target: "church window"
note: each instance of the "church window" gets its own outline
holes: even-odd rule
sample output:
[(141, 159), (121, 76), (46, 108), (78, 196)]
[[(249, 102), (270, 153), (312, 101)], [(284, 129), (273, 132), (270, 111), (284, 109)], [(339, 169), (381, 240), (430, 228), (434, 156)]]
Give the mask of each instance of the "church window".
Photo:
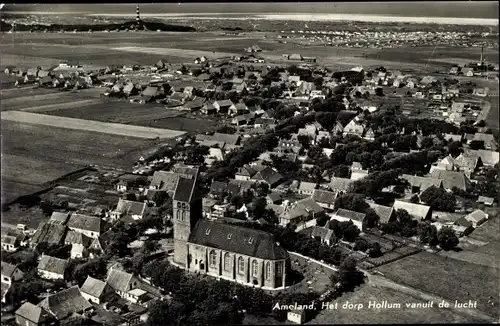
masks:
[(252, 274), (254, 277), (258, 276), (258, 262), (255, 260), (253, 260), (252, 265)]
[(177, 202), (177, 208), (181, 208), (181, 206), (182, 206), (180, 202)]
[(211, 267), (215, 267), (217, 262), (217, 256), (215, 250), (211, 250), (209, 256), (210, 260), (208, 261), (210, 261), (210, 265)]
[(252, 244), (254, 240), (253, 236), (252, 238), (251, 236), (248, 241), (249, 244)]
[(224, 270), (226, 271), (230, 271), (231, 264), (230, 262), (230, 258), (231, 258), (229, 253), (225, 253), (224, 258)]
[(268, 262), (266, 265), (266, 279), (269, 280), (270, 280), (271, 276), (271, 263)]
[(282, 263), (277, 263), (276, 268), (276, 274), (277, 276), (281, 276), (282, 272)]
[(238, 270), (239, 274), (244, 274), (245, 269), (245, 265), (243, 257), (239, 257), (238, 260)]
[(184, 203), (182, 203), (182, 209), (186, 209), (187, 207), (188, 206)]
[(232, 237), (232, 233), (229, 233), (227, 237), (227, 238), (229, 241)]
[(207, 228), (205, 234), (208, 235), (210, 234), (211, 229), (209, 228)]
[(181, 220), (184, 221), (186, 220), (186, 213), (187, 212), (183, 211), (181, 213)]

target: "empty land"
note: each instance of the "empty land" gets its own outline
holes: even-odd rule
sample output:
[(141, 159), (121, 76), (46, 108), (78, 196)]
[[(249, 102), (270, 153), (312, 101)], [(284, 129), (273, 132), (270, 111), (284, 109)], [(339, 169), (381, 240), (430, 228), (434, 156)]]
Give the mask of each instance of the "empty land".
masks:
[(453, 302), (457, 300), (461, 302), (469, 300), (477, 301), (477, 305), (478, 309), (498, 318), (498, 312), (497, 308), (487, 303), (490, 296), (497, 298), (500, 290), (498, 280), (499, 270), (495, 268), (475, 264), (451, 258), (447, 258), (426, 252), (422, 252), (415, 255), (404, 258), (377, 268), (375, 269), (382, 273), (387, 277), (397, 282), (447, 299)]
[(15, 111), (3, 111), (1, 115), (2, 122), (5, 120), (23, 123), (70, 129), (109, 134), (123, 136), (149, 139), (160, 138), (171, 138), (180, 136), (185, 133), (178, 131), (165, 129), (151, 128), (145, 127), (103, 122), (54, 116), (27, 112)]

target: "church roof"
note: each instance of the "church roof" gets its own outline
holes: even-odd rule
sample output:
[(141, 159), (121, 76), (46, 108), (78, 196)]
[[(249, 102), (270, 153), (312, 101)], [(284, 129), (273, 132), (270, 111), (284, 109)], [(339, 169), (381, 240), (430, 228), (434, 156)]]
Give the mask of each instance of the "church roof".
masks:
[(199, 220), (189, 237), (189, 242), (195, 244), (245, 255), (257, 258), (275, 260), (287, 259), (289, 256), (288, 252), (277, 244), (272, 234), (262, 231), (229, 224), (204, 220)]
[(190, 202), (192, 198), (195, 186), (196, 180), (197, 179), (187, 179), (181, 176), (178, 180), (175, 190), (174, 198), (173, 199), (178, 201), (185, 202)]

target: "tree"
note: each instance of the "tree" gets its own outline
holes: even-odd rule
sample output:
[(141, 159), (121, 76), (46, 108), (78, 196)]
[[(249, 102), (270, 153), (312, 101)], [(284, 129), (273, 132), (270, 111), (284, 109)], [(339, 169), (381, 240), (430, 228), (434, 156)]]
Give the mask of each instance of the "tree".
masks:
[(40, 202), (40, 207), (42, 211), (45, 216), (51, 216), (51, 215), (53, 211), (53, 206), (51, 202), (49, 201), (45, 201), (45, 200)]
[(449, 250), (453, 249), (459, 244), (459, 240), (452, 228), (448, 227), (444, 227), (439, 230), (437, 237), (439, 244), (444, 250)]
[(324, 227), (329, 220), (329, 216), (327, 215), (323, 215), (317, 218), (316, 219), (316, 224), (319, 226)]
[(344, 178), (349, 178), (350, 170), (349, 166), (341, 164), (341, 165), (334, 166), (332, 169), (333, 174), (335, 177)]
[(484, 141), (480, 140), (474, 140), (470, 143), (469, 147), (474, 150), (476, 150), (485, 149), (484, 145)]
[(384, 88), (378, 87), (375, 90), (375, 95), (380, 97), (384, 96), (383, 89)]
[(228, 125), (224, 125), (220, 127), (217, 130), (218, 133), (230, 134), (234, 134), (237, 131), (235, 127)]
[(157, 191), (155, 192), (154, 192), (152, 200), (154, 201), (157, 206), (159, 206), (163, 205), (165, 201), (168, 197), (167, 193), (163, 191)]
[(297, 139), (304, 149), (309, 149), (311, 141), (310, 137), (306, 135), (298, 135)]
[(116, 255), (123, 257), (128, 255), (130, 251), (128, 245), (131, 241), (131, 240), (128, 234), (120, 231), (116, 232), (112, 232), (110, 236), (109, 244), (106, 248), (106, 253), (111, 256)]
[(368, 250), (367, 252), (370, 257), (372, 258), (376, 258), (381, 256), (382, 255), (381, 248), (380, 244), (378, 242), (374, 242)]
[(137, 199), (136, 194), (132, 193), (127, 193), (123, 196), (126, 197), (123, 199), (131, 201), (136, 201)]
[(341, 222), (341, 229), (343, 223), (347, 223), (349, 224), (344, 224), (344, 227), (342, 231), (344, 241), (353, 242), (356, 240), (360, 233), (360, 231), (358, 227), (351, 222), (353, 221), (349, 221), (347, 222)]
[(342, 288), (346, 290), (350, 290), (354, 289), (358, 285), (360, 285), (363, 281), (363, 273), (359, 272), (356, 267), (356, 262), (353, 258), (349, 257), (343, 260), (339, 268), (339, 279)]
[(355, 241), (354, 248), (352, 249), (359, 251), (366, 252), (366, 251), (369, 247), (368, 243), (365, 239), (361, 238), (359, 238)]
[(148, 320), (148, 325), (154, 326), (157, 325), (177, 325), (179, 326), (185, 324), (188, 317), (188, 312), (186, 307), (183, 303), (175, 299), (170, 301), (158, 301), (152, 306)]
[(419, 196), (416, 194), (415, 194), (410, 198), (410, 202), (413, 203), (418, 204), (420, 201)]
[(71, 277), (80, 287), (84, 283), (88, 276), (98, 279), (102, 279), (106, 277), (106, 261), (101, 258), (96, 258), (98, 259), (91, 260), (82, 264), (76, 265), (73, 269)]
[(453, 212), (455, 208), (456, 204), (456, 198), (454, 194), (448, 192), (442, 188), (438, 188), (434, 186), (431, 186), (424, 191), (420, 196), (420, 199), (427, 204), (433, 208), (431, 209), (443, 211)]

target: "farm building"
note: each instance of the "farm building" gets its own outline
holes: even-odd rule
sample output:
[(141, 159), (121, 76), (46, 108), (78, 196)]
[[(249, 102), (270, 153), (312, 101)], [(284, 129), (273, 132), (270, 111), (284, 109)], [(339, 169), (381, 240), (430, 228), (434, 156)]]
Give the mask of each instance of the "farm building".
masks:
[(352, 221), (355, 226), (360, 230), (364, 229), (362, 228), (363, 222), (366, 216), (366, 214), (353, 211), (344, 209), (338, 209), (335, 213), (331, 214), (330, 215), (331, 220), (336, 220), (340, 222), (343, 222)]

